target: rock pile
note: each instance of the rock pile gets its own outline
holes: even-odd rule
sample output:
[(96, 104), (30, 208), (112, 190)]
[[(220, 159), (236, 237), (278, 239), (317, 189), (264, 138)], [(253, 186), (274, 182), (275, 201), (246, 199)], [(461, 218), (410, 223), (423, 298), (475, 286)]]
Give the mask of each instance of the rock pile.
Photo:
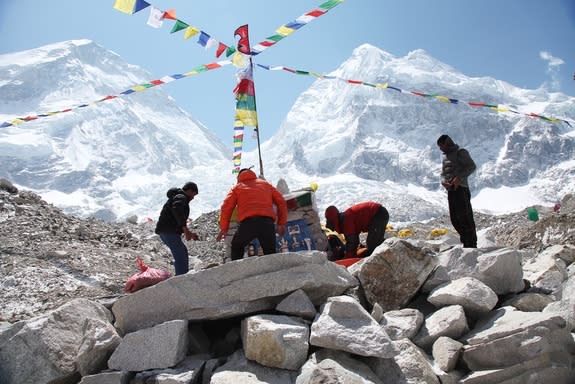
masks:
[[(48, 312), (48, 306), (33, 310), (39, 314), (0, 326), (0, 383), (210, 383), (214, 384), (235, 383), (311, 384), (316, 383), (464, 383), (572, 383), (574, 379), (575, 279), (574, 274), (575, 246), (571, 243), (556, 243), (573, 236), (571, 226), (562, 233), (557, 232), (563, 222), (574, 222), (575, 211), (564, 207), (558, 213), (541, 212), (541, 221), (523, 223), (519, 216), (505, 224), (492, 218), (492, 232), (480, 226), (480, 243), (490, 245), (475, 249), (462, 249), (450, 233), (439, 237), (388, 238), (372, 255), (347, 268), (331, 263), (321, 251), (283, 253), (222, 263), (223, 249), (214, 249), (215, 230), (200, 231), (203, 218), (193, 223), (206, 245), (206, 255), (197, 255), (198, 266), (187, 275), (177, 276), (131, 294), (119, 295), (119, 276), (113, 285), (107, 278), (116, 270), (106, 259), (125, 260), (124, 281), (132, 257), (138, 253), (157, 266), (169, 268), (168, 255), (151, 236), (135, 224), (118, 225), (68, 218), (30, 193), (0, 192), (0, 229), (8, 241), (1, 244), (2, 268), (3, 307), (12, 302), (17, 290), (25, 293), (31, 269), (49, 269), (61, 279), (70, 279), (58, 288), (49, 285), (51, 295), (62, 290), (61, 305)], [(517, 223), (548, 234), (520, 247), (503, 246), (495, 239)], [(106, 297), (82, 296), (70, 278), (89, 278), (95, 292), (114, 293)], [(90, 266), (86, 253), (105, 265)], [(546, 220), (553, 233), (539, 228)], [(44, 246), (32, 248), (31, 237)], [(413, 226), (415, 234), (424, 232), (423, 227)], [(65, 267), (72, 258), (75, 268)]]

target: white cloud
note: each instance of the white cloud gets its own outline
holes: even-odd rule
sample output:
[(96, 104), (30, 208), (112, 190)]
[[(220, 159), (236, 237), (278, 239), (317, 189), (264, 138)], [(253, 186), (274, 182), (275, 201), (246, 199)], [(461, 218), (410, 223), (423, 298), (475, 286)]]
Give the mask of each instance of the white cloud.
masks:
[(547, 72), (550, 76), (550, 82), (544, 82), (543, 87), (548, 85), (551, 91), (560, 91), (560, 83), (558, 75), (559, 73), (559, 67), (565, 62), (561, 58), (555, 57), (550, 53), (546, 51), (539, 51), (540, 58), (547, 62)]

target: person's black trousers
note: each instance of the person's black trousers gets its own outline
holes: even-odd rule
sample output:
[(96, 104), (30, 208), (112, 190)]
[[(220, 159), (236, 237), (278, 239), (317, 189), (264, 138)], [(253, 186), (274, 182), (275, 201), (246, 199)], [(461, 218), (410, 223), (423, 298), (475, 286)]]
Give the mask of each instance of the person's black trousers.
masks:
[(459, 234), (463, 247), (470, 248), (477, 248), (477, 243), (476, 227), (475, 225), (471, 203), (471, 196), (469, 188), (464, 187), (460, 187), (455, 190), (448, 192), (449, 213), (452, 225)]
[(244, 254), (244, 249), (253, 239), (257, 238), (263, 250), (264, 254), (271, 254), (276, 253), (275, 238), (275, 227), (273, 219), (268, 217), (255, 216), (246, 219), (242, 221), (232, 239), (231, 246), (231, 259), (234, 260), (242, 259)]
[(369, 225), (367, 238), (366, 241), (368, 250), (365, 256), (370, 256), (376, 247), (383, 243), (387, 224), (388, 224), (389, 220), (389, 213), (385, 207), (381, 207), (376, 214), (372, 219)]

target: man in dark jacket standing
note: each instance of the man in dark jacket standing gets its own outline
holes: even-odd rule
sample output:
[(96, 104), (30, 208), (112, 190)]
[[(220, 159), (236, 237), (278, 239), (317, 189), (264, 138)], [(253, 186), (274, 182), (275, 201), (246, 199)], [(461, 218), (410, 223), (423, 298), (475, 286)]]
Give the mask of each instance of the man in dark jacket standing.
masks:
[(477, 243), (476, 227), (475, 225), (471, 203), (471, 196), (467, 178), (475, 171), (476, 166), (469, 153), (466, 149), (460, 147), (447, 135), (442, 135), (437, 139), (437, 144), (444, 155), (442, 163), (441, 183), (448, 192), (448, 200), (451, 223), (460, 236), (460, 240), (465, 248), (477, 248)]
[(182, 188), (172, 188), (168, 190), (167, 195), (168, 199), (162, 209), (156, 226), (155, 233), (159, 235), (161, 240), (168, 246), (174, 258), (175, 275), (186, 274), (189, 270), (189, 257), (188, 250), (182, 240), (182, 234), (184, 234), (186, 240), (198, 240), (197, 235), (189, 230), (187, 223), (190, 211), (189, 204), (198, 193), (198, 188), (196, 184), (192, 182), (186, 182)]
[(352, 258), (357, 257), (357, 249), (360, 243), (359, 238), (360, 233), (367, 232), (367, 251), (363, 256), (370, 256), (376, 247), (383, 243), (386, 229), (389, 219), (389, 214), (386, 208), (378, 203), (369, 201), (356, 204), (347, 209), (342, 213), (334, 206), (330, 206), (325, 210), (326, 227), (344, 235), (346, 240), (345, 249), (345, 258)]

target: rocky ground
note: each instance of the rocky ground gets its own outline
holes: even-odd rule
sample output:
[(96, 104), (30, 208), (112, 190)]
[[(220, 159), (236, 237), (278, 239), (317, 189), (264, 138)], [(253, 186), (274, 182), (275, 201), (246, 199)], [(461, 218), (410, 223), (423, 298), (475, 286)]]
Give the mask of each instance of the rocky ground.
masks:
[[(0, 189), (0, 322), (13, 322), (33, 317), (59, 306), (73, 298), (82, 297), (104, 301), (122, 294), (128, 278), (139, 271), (135, 260), (139, 255), (149, 266), (173, 272), (172, 256), (153, 232), (155, 224), (109, 223), (93, 219), (83, 219), (66, 215), (59, 209), (45, 202), (37, 195), (29, 191), (18, 191), (5, 181), (1, 181)], [(567, 195), (560, 211), (556, 213), (549, 208), (537, 207), (541, 219), (536, 222), (529, 220), (525, 211), (501, 216), (494, 216), (477, 213), (475, 217), (478, 231), (482, 231), (498, 245), (537, 251), (551, 244), (575, 244), (575, 199)], [(224, 263), (224, 244), (214, 241), (218, 231), (217, 220), (218, 211), (201, 215), (189, 225), (199, 236), (201, 240), (188, 243), (191, 263), (194, 269), (208, 268), (216, 263)], [(448, 216), (444, 216), (425, 223), (415, 223), (409, 226), (415, 239), (427, 239), (433, 228), (445, 228), (453, 232)]]

